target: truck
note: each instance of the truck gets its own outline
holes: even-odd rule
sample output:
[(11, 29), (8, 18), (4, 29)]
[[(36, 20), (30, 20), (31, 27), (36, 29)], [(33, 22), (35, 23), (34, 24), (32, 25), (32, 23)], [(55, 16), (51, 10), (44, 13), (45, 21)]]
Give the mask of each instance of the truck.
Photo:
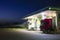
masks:
[(41, 23), (40, 30), (44, 32), (45, 33), (51, 33), (49, 32), (55, 31), (55, 27), (57, 27), (53, 25), (53, 19), (44, 19), (40, 21), (42, 22)]

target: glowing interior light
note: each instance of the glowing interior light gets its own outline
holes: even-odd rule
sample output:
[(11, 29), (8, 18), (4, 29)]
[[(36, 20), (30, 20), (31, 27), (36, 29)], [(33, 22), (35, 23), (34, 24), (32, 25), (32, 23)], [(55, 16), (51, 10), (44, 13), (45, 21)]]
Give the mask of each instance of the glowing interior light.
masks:
[(51, 8), (52, 7), (49, 7), (49, 11)]
[(45, 16), (45, 12), (42, 12), (41, 15), (42, 15), (42, 19), (43, 19), (47, 18)]

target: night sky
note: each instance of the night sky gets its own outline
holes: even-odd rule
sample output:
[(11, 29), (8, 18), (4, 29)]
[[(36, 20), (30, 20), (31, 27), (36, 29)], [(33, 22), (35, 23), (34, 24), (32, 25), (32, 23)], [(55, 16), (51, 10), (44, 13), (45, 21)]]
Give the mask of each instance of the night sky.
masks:
[(58, 0), (11, 0), (9, 1), (5, 0), (7, 1), (1, 0), (0, 3), (0, 22), (18, 22), (22, 19), (21, 18), (29, 14), (30, 13), (34, 12), (45, 7), (51, 6), (56, 7), (60, 7), (60, 3), (59, 5), (60, 1)]

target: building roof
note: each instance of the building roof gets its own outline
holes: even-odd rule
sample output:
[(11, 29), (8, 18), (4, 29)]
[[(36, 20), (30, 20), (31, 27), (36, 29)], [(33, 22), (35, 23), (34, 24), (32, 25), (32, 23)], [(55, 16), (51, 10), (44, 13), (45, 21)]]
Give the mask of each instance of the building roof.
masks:
[(34, 15), (47, 10), (56, 11), (60, 11), (60, 8), (54, 7), (46, 7), (44, 8), (40, 9), (42, 10), (38, 10), (34, 12), (30, 13), (24, 17), (24, 18)]

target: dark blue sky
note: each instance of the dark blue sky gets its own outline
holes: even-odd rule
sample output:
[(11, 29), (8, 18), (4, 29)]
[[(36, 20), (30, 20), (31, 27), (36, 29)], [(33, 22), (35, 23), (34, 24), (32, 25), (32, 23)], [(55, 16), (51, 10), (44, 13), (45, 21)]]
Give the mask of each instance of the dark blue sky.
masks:
[(45, 7), (52, 6), (56, 7), (60, 7), (60, 3), (59, 5), (60, 1), (58, 0), (14, 0), (6, 1), (2, 0), (1, 2), (0, 0), (0, 21), (15, 21), (13, 22), (18, 21), (19, 23), (20, 19), (21, 18), (30, 13), (43, 8)]

